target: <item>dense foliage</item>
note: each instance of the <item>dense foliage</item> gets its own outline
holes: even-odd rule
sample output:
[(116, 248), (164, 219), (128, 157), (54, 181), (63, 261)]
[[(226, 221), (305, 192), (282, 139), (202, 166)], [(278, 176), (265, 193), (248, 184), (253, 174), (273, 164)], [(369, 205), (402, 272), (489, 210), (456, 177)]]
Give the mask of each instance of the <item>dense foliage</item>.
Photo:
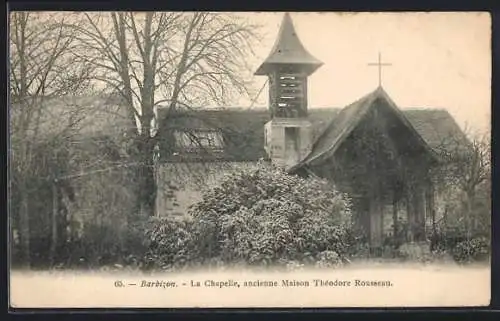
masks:
[(12, 237), (12, 264), (17, 267), (22, 261), (19, 240), (22, 236), (19, 215), (23, 203), (19, 196), (22, 181), (28, 181), (30, 188), (23, 190), (27, 197), (25, 204), (30, 214), (29, 219), (30, 260), (32, 266), (37, 268), (56, 267), (92, 267), (110, 264), (127, 264), (130, 256), (141, 256), (143, 251), (143, 231), (136, 229), (132, 222), (133, 214), (131, 210), (134, 196), (128, 187), (132, 182), (127, 168), (118, 165), (123, 163), (115, 142), (107, 137), (100, 137), (90, 141), (81, 140), (74, 143), (60, 142), (57, 146), (35, 145), (34, 156), (37, 160), (28, 171), (21, 172), (13, 165), (11, 172), (11, 195), (10, 202)]
[(196, 241), (193, 225), (187, 220), (173, 219), (169, 217), (152, 218), (147, 227), (145, 233), (146, 246), (148, 250), (143, 258), (143, 268), (150, 269), (161, 269), (165, 270), (172, 269), (180, 269), (194, 264), (197, 258), (198, 250), (197, 239)]
[(317, 179), (306, 179), (286, 174), (283, 170), (260, 163), (256, 168), (239, 171), (227, 175), (217, 187), (206, 191), (201, 201), (191, 207), (190, 214), (193, 220), (177, 222), (165, 218), (154, 223), (148, 234), (149, 246), (150, 251), (147, 255), (148, 266), (168, 268), (219, 263), (224, 265), (283, 266), (298, 264), (315, 264), (326, 266), (342, 264), (346, 257), (352, 241), (350, 203), (347, 197), (334, 189), (328, 182)]
[[(457, 263), (465, 263), (488, 260), (491, 250), (491, 239), (488, 226), (484, 225), (480, 225), (475, 229), (469, 231), (465, 226), (464, 220), (456, 219), (451, 223), (440, 221), (436, 228), (435, 234), (431, 238), (431, 247), (433, 252), (442, 253), (448, 253)], [(482, 213), (473, 213), (478, 216)]]

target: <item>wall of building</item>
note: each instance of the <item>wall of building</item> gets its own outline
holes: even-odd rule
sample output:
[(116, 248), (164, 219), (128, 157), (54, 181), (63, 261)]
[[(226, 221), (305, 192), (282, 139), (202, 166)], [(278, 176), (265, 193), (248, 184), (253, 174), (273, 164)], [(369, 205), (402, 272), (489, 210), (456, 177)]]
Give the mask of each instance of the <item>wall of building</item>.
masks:
[[(290, 167), (296, 164), (307, 156), (311, 150), (312, 144), (312, 127), (310, 121), (303, 119), (280, 119), (282, 118), (269, 121), (265, 126), (265, 140), (266, 144), (265, 149), (272, 161), (279, 166)], [(296, 129), (291, 136), (291, 131), (287, 133), (287, 129)]]
[(156, 203), (157, 216), (166, 216), (183, 217), (187, 215), (189, 206), (201, 200), (203, 191), (214, 187), (220, 182), (224, 175), (236, 170), (242, 170), (254, 166), (255, 162), (208, 162), (206, 163), (168, 163), (160, 165), (157, 172), (157, 177), (158, 191)]

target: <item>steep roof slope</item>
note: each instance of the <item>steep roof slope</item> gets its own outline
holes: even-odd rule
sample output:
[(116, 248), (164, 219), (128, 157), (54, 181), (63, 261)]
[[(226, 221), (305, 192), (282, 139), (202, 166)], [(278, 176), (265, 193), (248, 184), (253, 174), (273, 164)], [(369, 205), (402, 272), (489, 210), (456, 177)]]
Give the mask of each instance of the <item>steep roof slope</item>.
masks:
[(404, 110), (404, 114), (409, 121), (422, 137), (433, 149), (438, 150), (444, 149), (445, 150), (452, 148), (454, 143), (468, 143), (468, 140), (461, 128), (458, 125), (452, 116), (444, 109), (409, 109)]
[(307, 51), (300, 40), (296, 32), (291, 18), (289, 13), (285, 13), (274, 45), (269, 55), (255, 73), (255, 75), (267, 75), (274, 67), (281, 65), (287, 65), (291, 64), (300, 65), (310, 74), (324, 64)]
[(376, 90), (364, 96), (341, 110), (318, 138), (313, 145), (311, 153), (299, 164), (295, 167), (319, 161), (324, 158), (332, 155), (344, 140), (357, 125), (370, 108), (374, 106), (374, 102), (382, 99), (385, 103), (400, 121), (413, 133), (415, 138), (422, 143), (422, 146), (433, 152), (440, 152), (443, 150), (448, 150), (452, 144), (462, 142), (466, 139), (465, 136), (449, 113), (443, 110), (409, 110), (403, 111), (398, 108), (382, 87), (378, 87)]
[[(160, 139), (168, 140), (167, 129), (192, 128), (210, 128), (220, 130), (223, 135), (226, 149), (222, 159), (245, 161), (253, 161), (267, 157), (264, 148), (264, 124), (271, 119), (268, 110), (261, 108), (251, 109), (231, 108), (216, 110), (199, 110), (184, 114), (180, 118), (168, 121), (168, 126), (160, 125)], [(313, 127), (313, 141), (316, 141), (312, 150), (323, 150), (332, 144), (357, 118), (375, 97), (370, 94), (342, 109), (338, 108), (309, 108), (309, 118)], [(400, 111), (416, 131), (431, 148), (440, 148), (449, 137), (455, 140), (465, 139), (465, 136), (453, 118), (446, 110), (436, 109), (409, 109)], [(159, 117), (164, 117), (166, 111), (159, 111)], [(167, 161), (173, 159), (166, 157)]]

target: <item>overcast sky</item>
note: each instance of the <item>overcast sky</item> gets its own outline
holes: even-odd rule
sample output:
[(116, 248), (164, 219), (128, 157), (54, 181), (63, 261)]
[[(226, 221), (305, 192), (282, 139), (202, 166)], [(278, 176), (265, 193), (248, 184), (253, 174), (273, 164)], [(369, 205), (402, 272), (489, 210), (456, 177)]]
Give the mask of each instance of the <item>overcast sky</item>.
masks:
[[(290, 13), (296, 29), (302, 42), (308, 51), (325, 64), (309, 78), (309, 107), (342, 107), (375, 89), (378, 84), (378, 72), (376, 67), (369, 67), (366, 63), (377, 62), (379, 50), (384, 61), (392, 63), (392, 66), (383, 68), (383, 87), (401, 108), (446, 108), (461, 126), (467, 124), (477, 130), (489, 130), (491, 103), (491, 54), (490, 47), (491, 27), (489, 15), (482, 13)], [(256, 58), (251, 58), (254, 71), (270, 53), (284, 13), (240, 13), (252, 22), (262, 25), (263, 38), (261, 44), (255, 48)], [(267, 106), (267, 87), (266, 86), (255, 106)], [(267, 77), (255, 76), (256, 87), (260, 89)], [(242, 105), (251, 103), (243, 100)]]

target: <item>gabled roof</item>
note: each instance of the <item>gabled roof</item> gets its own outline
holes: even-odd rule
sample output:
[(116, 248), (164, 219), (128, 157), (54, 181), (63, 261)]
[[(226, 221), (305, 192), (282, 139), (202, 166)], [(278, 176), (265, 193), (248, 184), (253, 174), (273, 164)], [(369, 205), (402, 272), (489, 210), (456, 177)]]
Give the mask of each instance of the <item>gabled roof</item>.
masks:
[(298, 37), (289, 13), (285, 13), (274, 45), (269, 55), (255, 73), (255, 75), (266, 75), (274, 68), (279, 65), (288, 64), (292, 64), (301, 65), (308, 74), (312, 73), (323, 64), (323, 63), (310, 54), (305, 48)]
[(430, 151), (433, 156), (435, 151), (407, 118), (395, 104), (382, 87), (378, 87), (377, 89), (342, 109), (338, 115), (331, 122), (323, 133), (316, 141), (313, 145), (311, 153), (301, 162), (292, 168), (292, 170), (301, 166), (313, 164), (321, 161), (326, 158), (331, 157), (342, 143), (349, 135), (373, 106), (375, 101), (379, 99), (383, 99), (403, 124), (413, 133), (415, 138), (419, 141), (423, 147)]
[[(271, 119), (268, 109), (262, 108), (248, 109), (233, 107), (219, 110), (209, 110), (205, 109), (195, 110), (185, 114), (181, 117), (170, 120), (168, 126), (160, 125), (159, 140), (166, 144), (168, 140), (168, 128), (212, 129), (220, 130), (224, 137), (224, 141), (228, 143), (222, 159), (230, 161), (255, 161), (261, 158), (268, 158), (264, 149), (264, 124)], [(448, 147), (447, 141), (465, 139), (465, 136), (453, 118), (446, 110), (436, 109), (405, 109), (399, 112), (404, 115), (407, 120), (429, 146), (434, 149), (439, 149)], [(331, 107), (317, 108), (309, 108), (308, 118), (312, 124), (313, 132), (313, 141), (316, 141), (313, 151), (329, 145), (329, 138), (333, 137), (339, 133), (334, 124), (346, 127), (349, 123), (354, 122), (359, 112), (363, 112), (367, 101), (375, 98), (373, 92), (343, 109)], [(159, 109), (159, 118), (165, 117), (166, 110)], [(165, 157), (163, 161), (174, 161), (173, 157)]]

